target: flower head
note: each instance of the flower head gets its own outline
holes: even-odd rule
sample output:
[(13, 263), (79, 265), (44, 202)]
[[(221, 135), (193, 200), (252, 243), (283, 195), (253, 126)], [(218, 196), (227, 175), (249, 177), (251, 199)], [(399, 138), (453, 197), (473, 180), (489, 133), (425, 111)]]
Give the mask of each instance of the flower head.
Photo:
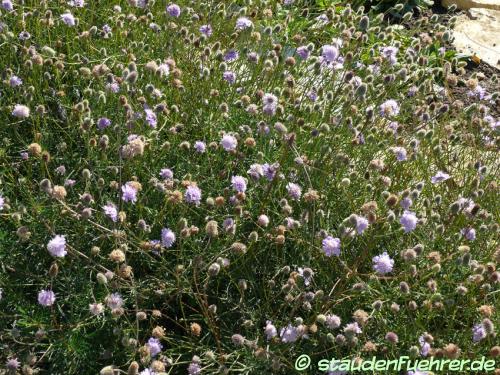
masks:
[(225, 134), (222, 138), (220, 142), (221, 146), (227, 151), (232, 151), (236, 149), (238, 143), (236, 138), (234, 136), (227, 134)]
[(196, 205), (199, 205), (201, 201), (201, 197), (202, 195), (201, 191), (198, 187), (194, 185), (191, 185), (187, 187), (185, 194), (185, 199), (188, 203), (192, 203)]
[(152, 337), (151, 337), (146, 344), (146, 345), (148, 348), (152, 357), (154, 357), (158, 354), (160, 353), (163, 348), (162, 344), (161, 344), (159, 339)]
[(434, 184), (441, 183), (439, 182), (445, 181), (450, 178), (450, 175), (444, 172), (440, 171), (439, 171), (432, 177), (431, 178), (431, 182)]
[(64, 236), (60, 235), (56, 235), (55, 237), (51, 239), (47, 245), (47, 248), (50, 254), (55, 257), (63, 257), (67, 254), (66, 247), (66, 241)]
[(231, 180), (231, 182), (232, 186), (235, 191), (243, 193), (246, 191), (247, 187), (247, 183), (245, 178), (241, 176), (233, 176)]
[(174, 232), (168, 228), (163, 228), (161, 232), (161, 245), (166, 248), (170, 248), (175, 243), (176, 237)]
[(380, 105), (380, 115), (384, 117), (389, 117), (398, 115), (400, 111), (400, 108), (398, 104), (395, 100), (389, 99)]
[(380, 255), (375, 256), (373, 259), (373, 269), (379, 274), (384, 275), (384, 274), (392, 272), (394, 264), (394, 260), (390, 258), (386, 251)]
[(109, 217), (113, 222), (117, 222), (118, 218), (118, 212), (117, 208), (113, 203), (109, 202), (103, 207), (103, 208), (105, 215)]
[(133, 185), (128, 182), (126, 184), (122, 185), (121, 189), (122, 191), (122, 200), (125, 202), (130, 202), (135, 203), (137, 200), (137, 190)]
[(75, 18), (74, 17), (71, 13), (67, 12), (61, 15), (61, 20), (68, 26), (75, 26), (76, 22)]
[(241, 17), (237, 19), (235, 27), (238, 30), (242, 30), (253, 27), (253, 22), (247, 18), (245, 17)]
[(340, 239), (338, 238), (334, 238), (330, 236), (325, 237), (322, 242), (322, 247), (325, 254), (325, 255), (329, 257), (333, 255), (339, 256), (340, 254)]
[(410, 211), (404, 211), (403, 215), (400, 218), (400, 223), (403, 227), (406, 234), (407, 233), (413, 231), (416, 227), (418, 220), (418, 219), (414, 213)]
[(19, 104), (16, 104), (12, 112), (12, 115), (17, 118), (24, 119), (29, 117), (30, 115), (30, 110), (27, 106)]
[(167, 12), (170, 16), (175, 17), (179, 17), (181, 12), (181, 11), (180, 7), (176, 4), (169, 4), (166, 9)]
[(38, 303), (43, 306), (52, 306), (54, 303), (56, 298), (54, 292), (50, 290), (41, 290), (38, 294)]
[(298, 184), (292, 183), (291, 182), (287, 184), (286, 189), (287, 187), (288, 194), (291, 198), (295, 200), (299, 200), (302, 194), (302, 189)]

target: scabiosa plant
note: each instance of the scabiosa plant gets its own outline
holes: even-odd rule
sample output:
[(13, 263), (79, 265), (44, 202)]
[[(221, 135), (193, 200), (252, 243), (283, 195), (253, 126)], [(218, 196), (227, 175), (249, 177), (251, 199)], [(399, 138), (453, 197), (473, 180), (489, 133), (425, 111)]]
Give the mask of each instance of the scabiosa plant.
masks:
[(202, 196), (202, 193), (200, 189), (195, 185), (191, 185), (187, 187), (187, 188), (184, 196), (187, 203), (198, 205), (200, 204)]
[(57, 235), (49, 241), (47, 245), (47, 249), (52, 256), (57, 257), (63, 257), (67, 254), (66, 245), (66, 240), (64, 236), (60, 235)]
[(27, 106), (19, 104), (16, 104), (13, 109), (12, 112), (12, 116), (17, 117), (15, 118), (25, 119), (29, 117), (30, 115), (30, 110)]
[(386, 251), (383, 253), (374, 257), (372, 261), (373, 261), (373, 269), (379, 274), (384, 275), (388, 273), (392, 272), (394, 264), (394, 260), (390, 258)]
[(418, 221), (418, 219), (414, 212), (408, 211), (404, 211), (404, 212), (400, 218), (400, 223), (403, 227), (405, 233), (411, 232), (412, 231), (416, 228)]
[(161, 232), (161, 243), (163, 247), (168, 248), (172, 247), (175, 242), (176, 238), (175, 233), (171, 230), (168, 228), (163, 228)]
[(128, 182), (126, 184), (122, 185), (121, 189), (122, 193), (122, 199), (124, 202), (128, 202), (135, 203), (137, 200), (137, 193), (138, 193), (137, 189), (132, 183)]
[(330, 256), (334, 255), (339, 256), (340, 254), (340, 239), (338, 238), (334, 238), (330, 236), (326, 236), (322, 241), (322, 248), (326, 256), (330, 257)]
[(55, 303), (56, 297), (54, 292), (50, 290), (41, 290), (38, 294), (38, 302), (40, 305), (48, 307), (53, 305)]

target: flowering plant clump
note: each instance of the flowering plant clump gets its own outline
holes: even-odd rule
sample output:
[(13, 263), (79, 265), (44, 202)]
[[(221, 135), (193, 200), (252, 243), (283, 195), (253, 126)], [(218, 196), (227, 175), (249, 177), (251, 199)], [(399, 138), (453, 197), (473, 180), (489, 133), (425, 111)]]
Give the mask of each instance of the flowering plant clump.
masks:
[[(491, 92), (473, 75), (465, 78), (465, 63), (447, 52), (450, 34), (437, 15), (423, 19), (411, 30), (388, 24), (383, 16), (368, 15), (347, 5), (314, 7), (309, 1), (144, 1), (3, 1), (0, 6), (1, 72), (0, 93), (0, 360), (4, 373), (93, 374), (292, 374), (294, 359), (304, 352), (315, 358), (449, 358), (499, 357), (498, 324), (500, 269), (498, 186), (499, 93)], [(465, 89), (464, 97), (457, 97), (455, 88)]]

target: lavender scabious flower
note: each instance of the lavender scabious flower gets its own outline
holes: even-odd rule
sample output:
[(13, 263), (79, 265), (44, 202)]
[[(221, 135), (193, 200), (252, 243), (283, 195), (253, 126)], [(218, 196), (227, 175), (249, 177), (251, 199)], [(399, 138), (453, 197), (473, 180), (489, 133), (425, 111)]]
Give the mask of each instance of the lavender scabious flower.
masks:
[(337, 47), (333, 45), (324, 45), (322, 48), (322, 55), (323, 61), (325, 61), (328, 63), (332, 63), (336, 61), (339, 55), (339, 51)]
[(71, 13), (68, 12), (61, 15), (61, 19), (67, 26), (71, 26), (71, 27), (76, 25), (76, 21), (74, 17)]
[(236, 22), (235, 29), (240, 30), (244, 30), (253, 27), (253, 22), (249, 19), (245, 17), (239, 17)]
[(231, 180), (231, 182), (232, 186), (235, 191), (243, 193), (246, 191), (247, 187), (246, 179), (244, 177), (240, 176), (233, 176)]
[(234, 84), (236, 80), (236, 76), (235, 72), (231, 71), (225, 71), (223, 74), (223, 79), (229, 83), (230, 84)]
[(231, 49), (225, 53), (224, 58), (223, 56), (224, 61), (229, 62), (233, 61), (237, 59), (238, 59), (239, 55), (238, 51), (233, 49)]
[(6, 368), (10, 371), (15, 371), (19, 368), (21, 364), (20, 361), (19, 362), (17, 358), (11, 358), (7, 360), (6, 364)]
[(473, 342), (477, 343), (478, 342), (484, 339), (487, 335), (486, 330), (485, 330), (483, 325), (481, 324), (475, 324), (473, 328), (472, 327), (473, 337)]
[(267, 321), (265, 326), (264, 331), (266, 335), (267, 340), (271, 340), (273, 337), (277, 336), (277, 330), (275, 326), (273, 325), (271, 321)]
[(206, 144), (204, 142), (200, 141), (196, 141), (194, 144), (194, 149), (199, 153), (204, 153), (206, 150)]
[(373, 261), (373, 269), (379, 274), (383, 275), (392, 272), (394, 264), (394, 260), (390, 258), (386, 251), (380, 255), (375, 256), (372, 261)]
[(200, 375), (201, 373), (201, 367), (199, 363), (194, 361), (190, 363), (188, 367), (188, 374), (191, 375)]
[(270, 164), (266, 163), (262, 165), (263, 172), (265, 177), (267, 178), (267, 180), (271, 181), (275, 178), (279, 165), (280, 164), (276, 163)]
[(290, 324), (286, 327), (281, 329), (280, 334), (281, 341), (284, 343), (292, 343), (296, 341), (299, 337), (299, 333), (296, 327), (295, 327)]
[(450, 178), (450, 175), (444, 172), (440, 171), (439, 171), (432, 177), (431, 178), (431, 182), (434, 184), (441, 183), (439, 182), (445, 181)]
[(109, 295), (105, 298), (106, 305), (109, 306), (107, 307), (113, 310), (116, 309), (121, 308), (123, 304), (123, 299), (119, 293), (113, 293)]
[(247, 173), (251, 178), (255, 180), (259, 180), (264, 174), (263, 166), (259, 164), (252, 164), (247, 172)]
[(41, 290), (38, 294), (38, 303), (43, 306), (52, 306), (54, 303), (56, 298), (54, 292), (50, 290)]
[(12, 112), (12, 115), (17, 118), (23, 119), (28, 118), (30, 114), (30, 110), (27, 106), (19, 104), (16, 104)]
[(166, 10), (169, 15), (173, 17), (179, 17), (181, 12), (181, 11), (180, 7), (176, 4), (171, 4), (167, 6)]
[(293, 200), (299, 200), (301, 196), (302, 192), (302, 188), (297, 184), (289, 182), (286, 187), (288, 194)]
[(406, 233), (410, 232), (415, 229), (418, 221), (418, 219), (414, 213), (410, 211), (404, 211), (404, 212), (400, 219), (400, 223), (403, 227), (404, 228), (404, 232)]
[(461, 230), (461, 234), (465, 236), (466, 239), (470, 241), (474, 241), (476, 238), (476, 230), (473, 228), (465, 228)]
[(310, 54), (310, 52), (307, 46), (299, 46), (296, 50), (297, 55), (298, 55), (301, 59), (306, 60), (309, 58)]
[(221, 146), (227, 151), (232, 151), (236, 149), (238, 143), (236, 138), (234, 136), (227, 134), (225, 134), (222, 138), (220, 142)]
[(14, 87), (16, 87), (22, 85), (23, 82), (22, 79), (15, 75), (12, 75), (9, 80), (9, 86)]
[(110, 126), (112, 121), (107, 118), (103, 117), (104, 118), (99, 118), (97, 122), (97, 127), (101, 130), (102, 130)]
[(66, 247), (66, 241), (64, 236), (60, 235), (57, 235), (49, 241), (47, 245), (47, 248), (50, 254), (55, 257), (63, 257), (67, 254)]
[(160, 172), (160, 177), (166, 180), (172, 180), (174, 175), (172, 170), (168, 168), (162, 168)]
[(356, 216), (356, 228), (357, 234), (361, 234), (368, 228), (369, 224), (368, 220), (365, 218), (360, 216)]
[(392, 150), (394, 153), (398, 161), (406, 161), (407, 159), (407, 152), (405, 148), (401, 147), (394, 147)]
[(196, 204), (194, 205), (199, 205), (201, 201), (201, 197), (202, 195), (201, 191), (198, 187), (194, 185), (191, 185), (187, 187), (185, 194), (185, 200), (189, 203)]
[(103, 313), (104, 311), (104, 307), (102, 303), (92, 303), (94, 304), (89, 304), (89, 310), (92, 315), (99, 315)]
[(132, 185), (127, 182), (126, 184), (122, 185), (121, 189), (122, 191), (122, 200), (125, 202), (130, 202), (135, 203), (137, 200), (137, 191)]
[(157, 117), (153, 110), (147, 107), (145, 107), (144, 112), (145, 110), (145, 115), (146, 121), (149, 125), (152, 128), (156, 128), (157, 124)]
[(400, 108), (398, 104), (395, 100), (389, 99), (380, 105), (380, 115), (384, 117), (389, 117), (398, 115), (400, 111)]
[(401, 207), (405, 210), (408, 210), (409, 208), (413, 203), (412, 199), (410, 197), (406, 197), (402, 199), (400, 203)]
[(431, 348), (431, 345), (427, 342), (425, 340), (424, 335), (420, 336), (418, 340), (421, 347), (420, 354), (425, 357), (428, 355)]
[(399, 50), (398, 48), (390, 46), (386, 47), (382, 47), (381, 50), (383, 56), (391, 65), (395, 65), (397, 62), (397, 57), (396, 57)]
[(4, 204), (5, 204), (5, 200), (1, 194), (0, 197), (0, 211), (3, 210)]
[(334, 238), (330, 236), (328, 236), (322, 240), (322, 248), (326, 256), (330, 257), (330, 256), (334, 255), (339, 256), (340, 254), (340, 239), (338, 238)]
[(327, 314), (325, 323), (326, 325), (329, 329), (334, 329), (340, 327), (341, 323), (341, 319), (337, 315), (331, 314)]
[(109, 217), (113, 222), (117, 222), (118, 218), (118, 212), (117, 208), (113, 203), (109, 202), (103, 207), (103, 208), (105, 215)]
[(156, 355), (160, 353), (163, 348), (162, 344), (160, 343), (159, 339), (152, 337), (148, 340), (148, 341), (146, 345), (150, 351), (151, 357), (155, 357)]
[(263, 107), (263, 112), (267, 115), (274, 115), (276, 111), (278, 103), (278, 98), (274, 95), (269, 93), (265, 93), (262, 99)]
[(171, 230), (168, 228), (163, 228), (161, 231), (161, 245), (166, 248), (170, 248), (175, 243), (176, 239), (175, 233)]
[(8, 12), (10, 12), (14, 10), (13, 4), (11, 0), (2, 0), (0, 4), (0, 7)]
[(207, 36), (208, 37), (212, 35), (213, 31), (211, 25), (207, 24), (206, 25), (202, 25), (199, 29), (200, 33), (201, 33)]

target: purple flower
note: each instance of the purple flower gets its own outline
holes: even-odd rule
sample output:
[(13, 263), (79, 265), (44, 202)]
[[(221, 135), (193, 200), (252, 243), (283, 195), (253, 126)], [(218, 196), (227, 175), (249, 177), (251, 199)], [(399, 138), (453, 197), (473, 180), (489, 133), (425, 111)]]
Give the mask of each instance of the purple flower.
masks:
[(234, 219), (231, 218), (227, 218), (223, 220), (223, 224), (222, 225), (225, 231), (228, 232), (229, 232), (233, 230), (235, 226), (235, 222)]
[(99, 315), (103, 313), (104, 311), (104, 306), (101, 304), (103, 303), (92, 303), (94, 304), (89, 304), (89, 310), (92, 315)]
[(274, 95), (269, 93), (265, 93), (262, 99), (263, 107), (263, 112), (268, 115), (273, 115), (275, 114), (278, 103), (278, 98)]
[(336, 61), (339, 56), (339, 51), (337, 47), (333, 45), (324, 45), (322, 48), (322, 59), (328, 63), (332, 63)]
[(188, 374), (191, 375), (200, 375), (201, 373), (201, 367), (199, 363), (194, 361), (190, 363), (188, 367)]
[(28, 118), (30, 114), (30, 110), (27, 106), (19, 104), (16, 104), (12, 112), (12, 115), (17, 118), (23, 119)]
[(341, 323), (341, 318), (334, 314), (327, 314), (325, 323), (328, 328), (330, 329), (334, 329), (340, 327)]
[(277, 330), (275, 326), (273, 325), (271, 321), (267, 321), (265, 326), (264, 331), (266, 335), (266, 339), (269, 340), (276, 336), (277, 336)]
[(356, 230), (358, 234), (361, 234), (368, 228), (369, 224), (368, 220), (365, 218), (360, 216), (356, 216)]
[(248, 170), (247, 173), (249, 176), (255, 180), (257, 180), (261, 178), (264, 174), (263, 166), (259, 164), (252, 164)]
[(153, 110), (152, 110), (146, 106), (144, 110), (146, 115), (146, 120), (147, 122), (151, 128), (156, 128), (157, 124), (157, 117)]
[(339, 256), (340, 254), (340, 245), (341, 243), (339, 238), (334, 238), (330, 236), (328, 236), (322, 240), (322, 248), (326, 256), (330, 257), (330, 256), (334, 255)]
[(0, 196), (0, 211), (3, 210), (4, 204), (5, 204), (5, 200), (3, 196), (1, 194)]
[(211, 25), (207, 24), (206, 25), (202, 25), (199, 29), (200, 32), (208, 37), (212, 35), (213, 31)]
[(70, 13), (68, 12), (61, 15), (61, 20), (68, 26), (75, 26), (76, 22), (74, 16)]
[(383, 56), (391, 65), (395, 65), (397, 63), (397, 59), (396, 57), (399, 50), (398, 48), (390, 46), (386, 47), (382, 47), (381, 50)]
[(473, 338), (473, 342), (477, 343), (478, 342), (484, 339), (487, 335), (486, 330), (485, 330), (483, 325), (481, 324), (477, 324), (472, 328)]
[(247, 187), (247, 183), (245, 178), (241, 176), (233, 176), (231, 180), (231, 182), (232, 186), (235, 191), (243, 193), (246, 191)]
[(8, 12), (13, 11), (13, 4), (11, 0), (2, 0), (0, 4), (0, 7)]
[(373, 269), (379, 274), (384, 275), (384, 274), (392, 272), (394, 264), (394, 260), (390, 258), (386, 251), (380, 255), (375, 256), (372, 260), (373, 262)]
[(232, 71), (225, 71), (223, 74), (223, 79), (229, 83), (233, 85), (236, 80), (236, 74)]
[(450, 175), (444, 172), (440, 171), (438, 171), (435, 176), (431, 177), (431, 182), (434, 184), (436, 184), (446, 180), (450, 178)]
[(194, 144), (194, 149), (199, 153), (204, 153), (206, 150), (206, 144), (202, 141), (196, 141)]
[(104, 206), (102, 207), (106, 216), (108, 216), (113, 222), (117, 222), (118, 218), (118, 212), (117, 208), (113, 203), (109, 202)]
[(170, 248), (175, 243), (176, 239), (175, 233), (171, 230), (168, 228), (163, 228), (161, 231), (161, 245), (166, 248)]
[(161, 178), (162, 178), (165, 180), (172, 180), (174, 175), (172, 170), (168, 168), (163, 168), (162, 170), (161, 168), (160, 174)]
[(299, 46), (296, 50), (297, 55), (298, 55), (301, 59), (306, 60), (309, 58), (310, 54), (310, 52), (307, 46)]
[(52, 306), (54, 303), (56, 298), (54, 292), (50, 290), (41, 290), (38, 294), (38, 303), (43, 306)]
[(22, 79), (15, 75), (12, 75), (9, 80), (9, 85), (12, 87), (16, 87), (22, 85), (23, 82)]
[(225, 134), (222, 138), (220, 142), (220, 143), (224, 149), (224, 150), (228, 151), (232, 151), (236, 149), (238, 143), (236, 138), (234, 136), (227, 134)]
[(263, 172), (265, 177), (270, 181), (271, 181), (275, 178), (279, 165), (278, 163), (270, 164), (266, 163), (262, 165)]
[(354, 335), (362, 333), (362, 331), (357, 322), (353, 322), (346, 325), (343, 330), (344, 332), (345, 333), (349, 335)]
[(401, 207), (405, 210), (408, 210), (413, 203), (412, 199), (410, 197), (406, 197), (402, 199), (400, 203)]
[(467, 94), (469, 97), (473, 97), (477, 98), (481, 100), (485, 98), (487, 93), (486, 94), (486, 90), (482, 87), (483, 86), (477, 85), (474, 89), (467, 92)]
[(67, 254), (66, 247), (66, 241), (64, 236), (60, 235), (57, 235), (49, 241), (47, 245), (47, 248), (50, 254), (55, 257), (63, 257)]
[(137, 200), (137, 191), (128, 181), (126, 184), (122, 185), (121, 189), (123, 194), (122, 195), (122, 200), (125, 202), (130, 202), (135, 203)]
[(288, 195), (294, 200), (299, 200), (301, 196), (302, 192), (302, 191), (301, 187), (297, 184), (293, 183), (289, 182), (286, 187), (288, 192)]
[(427, 342), (425, 340), (423, 335), (421, 336), (420, 336), (418, 340), (421, 347), (420, 354), (425, 357), (428, 355), (431, 348), (431, 345)]
[(106, 91), (113, 93), (118, 93), (120, 89), (120, 85), (116, 82), (110, 82), (112, 83), (107, 83), (105, 87)]
[(299, 337), (299, 333), (296, 327), (295, 327), (290, 324), (286, 327), (281, 329), (280, 334), (281, 341), (284, 343), (292, 343), (296, 341)]
[(474, 241), (476, 238), (476, 232), (474, 228), (465, 228), (461, 230), (462, 235), (464, 235), (468, 241)]
[(196, 204), (194, 205), (199, 205), (201, 201), (201, 197), (202, 195), (201, 191), (198, 187), (194, 185), (191, 185), (187, 187), (185, 194), (185, 200), (189, 203)]
[(411, 231), (415, 229), (417, 224), (418, 220), (416, 216), (413, 212), (409, 211), (404, 211), (404, 212), (400, 219), (400, 223), (404, 228), (405, 233), (411, 232)]
[(390, 99), (380, 105), (380, 115), (384, 117), (389, 117), (398, 115), (400, 111), (400, 109), (398, 103), (394, 100)]
[(392, 150), (396, 156), (396, 159), (399, 161), (406, 161), (407, 159), (407, 152), (405, 148), (401, 147), (394, 147)]
[(412, 97), (415, 96), (418, 91), (418, 87), (416, 86), (411, 86), (408, 91), (407, 95), (408, 97)]
[(239, 17), (236, 22), (235, 29), (240, 30), (242, 30), (253, 27), (253, 22), (247, 18), (245, 17)]
[(82, 8), (85, 6), (85, 1), (83, 0), (72, 0), (68, 2), (68, 6), (69, 5), (73, 7)]
[(180, 7), (176, 4), (171, 4), (167, 6), (166, 10), (169, 15), (173, 17), (179, 17), (181, 12), (181, 11)]
[(97, 127), (101, 130), (102, 130), (110, 126), (112, 121), (107, 118), (103, 117), (104, 118), (99, 118), (97, 123)]
[(17, 358), (11, 358), (7, 360), (6, 364), (6, 368), (10, 371), (14, 371), (18, 369), (21, 364), (18, 360)]
[(109, 308), (113, 310), (116, 309), (121, 308), (124, 302), (123, 299), (119, 293), (112, 293), (105, 298), (105, 301), (108, 307)]
[(239, 55), (238, 51), (233, 49), (231, 49), (227, 51), (224, 56), (224, 61), (229, 62), (233, 61), (237, 59), (238, 59)]
[(146, 345), (148, 348), (152, 357), (154, 357), (161, 352), (161, 351), (163, 347), (158, 338), (151, 337), (148, 341)]

